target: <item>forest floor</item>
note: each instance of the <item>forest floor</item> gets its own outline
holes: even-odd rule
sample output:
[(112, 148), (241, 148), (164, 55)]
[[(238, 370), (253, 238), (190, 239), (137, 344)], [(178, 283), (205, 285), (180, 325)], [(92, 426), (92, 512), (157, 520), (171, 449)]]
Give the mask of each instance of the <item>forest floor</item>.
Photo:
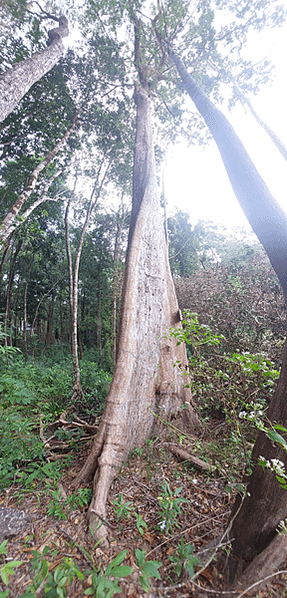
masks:
[[(212, 546), (222, 539), (221, 556), (228, 553), (228, 537), (223, 535), (227, 527), (235, 495), (236, 481), (233, 475), (234, 489), (227, 484), (228, 455), (220, 472), (215, 468), (209, 472), (194, 467), (188, 460), (183, 461), (176, 457), (171, 450), (176, 441), (178, 448), (197, 454), (198, 442), (188, 436), (179, 437), (170, 429), (148, 441), (142, 449), (136, 449), (123, 465), (110, 490), (108, 503), (107, 522), (109, 530), (109, 545), (106, 549), (95, 543), (87, 527), (86, 514), (90, 489), (83, 488), (77, 496), (70, 488), (72, 479), (76, 476), (88, 453), (91, 440), (86, 439), (70, 451), (69, 462), (62, 470), (58, 480), (47, 477), (40, 482), (35, 478), (28, 489), (14, 484), (4, 490), (0, 497), (0, 506), (23, 510), (29, 519), (26, 529), (7, 541), (7, 558), (21, 562), (9, 579), (9, 598), (40, 596), (66, 596), (73, 598), (91, 595), (101, 598), (113, 595), (112, 583), (120, 598), (195, 597), (215, 597), (218, 590), (223, 589), (224, 561)], [(214, 452), (219, 453), (225, 422), (212, 421), (204, 439), (206, 460), (214, 461)], [(281, 598), (287, 595), (287, 573), (277, 578), (263, 590), (257, 593), (258, 598)], [(122, 563), (113, 563), (132, 567), (133, 572), (126, 577), (118, 577), (109, 574), (108, 566), (121, 551), (125, 557)], [(61, 444), (66, 451), (67, 443), (55, 438), (48, 443), (52, 459), (61, 459)], [(0, 585), (0, 597), (8, 596), (5, 584)], [(69, 425), (62, 425), (63, 434)], [(191, 582), (191, 573), (196, 573)], [(120, 575), (120, 570), (113, 570)]]

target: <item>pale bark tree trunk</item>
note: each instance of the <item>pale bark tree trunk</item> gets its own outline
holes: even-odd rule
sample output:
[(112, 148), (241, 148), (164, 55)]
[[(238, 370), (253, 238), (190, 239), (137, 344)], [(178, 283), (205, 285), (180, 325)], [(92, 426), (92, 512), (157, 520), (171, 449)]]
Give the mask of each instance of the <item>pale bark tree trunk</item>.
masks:
[(66, 247), (68, 260), (69, 278), (69, 294), (71, 321), (71, 336), (74, 376), (73, 399), (74, 400), (84, 397), (80, 379), (80, 373), (78, 355), (78, 327), (77, 323), (78, 305), (78, 282), (80, 261), (83, 243), (86, 231), (91, 215), (100, 195), (109, 167), (108, 163), (100, 183), (99, 182), (101, 173), (105, 160), (104, 155), (99, 167), (95, 184), (92, 191), (78, 245), (75, 258), (74, 267), (73, 267), (69, 236), (69, 224), (68, 219), (70, 200), (68, 203), (65, 216), (66, 242)]
[[(197, 107), (213, 135), (223, 160), (228, 175), (236, 196), (252, 227), (264, 247), (281, 284), (286, 299), (287, 296), (287, 216), (273, 197), (259, 174), (241, 142), (226, 118), (209, 100), (187, 72), (179, 57), (172, 52), (173, 59), (187, 91)], [(258, 464), (259, 454), (268, 459), (275, 458), (283, 461), (287, 470), (287, 453), (276, 444), (270, 442), (265, 433), (259, 432), (252, 454), (253, 471), (251, 476), (246, 478), (247, 492), (241, 508), (234, 520), (230, 535), (234, 539), (232, 555), (229, 563), (230, 580), (233, 579), (239, 562), (241, 570), (246, 566), (246, 561), (251, 560), (265, 548), (275, 536), (279, 522), (287, 517), (287, 495), (276, 480), (274, 473), (262, 469)], [(287, 428), (287, 344), (285, 343), (280, 377), (268, 410), (267, 417), (271, 423), (279, 423)], [(242, 500), (238, 496), (233, 512), (235, 514)]]
[[(78, 111), (73, 120), (72, 126), (70, 128), (56, 145), (37, 166), (29, 177), (26, 187), (19, 196), (3, 220), (0, 226), (0, 244), (4, 245), (11, 233), (18, 223), (15, 223), (16, 218), (20, 210), (35, 189), (38, 178), (40, 174), (48, 164), (50, 164), (68, 139), (74, 129), (79, 112)], [(30, 214), (43, 200), (37, 202), (26, 211), (23, 216), (25, 220)], [(54, 180), (51, 180), (51, 184)]]
[(7, 329), (10, 327), (10, 316), (11, 298), (12, 288), (14, 277), (15, 267), (18, 255), (23, 244), (23, 240), (19, 240), (15, 249), (14, 254), (11, 255), (11, 262), (6, 294), (6, 305), (4, 321), (4, 329), (5, 333), (10, 333), (5, 338), (5, 345), (11, 345), (11, 341), (10, 330)]
[(69, 215), (70, 199), (67, 205), (65, 216), (66, 246), (68, 263), (69, 281), (69, 300), (70, 306), (71, 328), (71, 345), (73, 361), (74, 382), (73, 391), (73, 399), (81, 399), (83, 396), (83, 392), (80, 379), (80, 372), (78, 355), (77, 320), (77, 301), (78, 285), (75, 293), (74, 282), (73, 267), (70, 243), (69, 234)]
[(28, 285), (34, 261), (34, 257), (33, 255), (28, 273), (26, 279), (24, 289), (23, 313), (23, 339), (24, 351), (25, 365), (27, 362), (28, 357), (27, 344), (27, 297)]
[(49, 32), (49, 37), (48, 46), (28, 59), (17, 63), (3, 75), (0, 76), (0, 122), (2, 122), (12, 111), (35, 82), (42, 78), (59, 60), (64, 52), (64, 47), (61, 39), (69, 34), (68, 27), (68, 20), (62, 15), (59, 19), (59, 27), (54, 29)]
[(106, 516), (106, 503), (110, 484), (123, 460), (135, 446), (142, 446), (151, 433), (154, 425), (154, 411), (166, 415), (176, 414), (182, 404), (186, 403), (190, 421), (194, 426), (198, 426), (198, 419), (191, 404), (191, 394), (177, 367), (173, 367), (178, 359), (183, 364), (188, 364), (184, 345), (177, 346), (174, 340), (169, 340), (169, 328), (178, 322), (179, 310), (169, 266), (156, 177), (156, 170), (152, 139), (151, 101), (146, 90), (137, 84), (134, 96), (137, 109), (136, 140), (134, 155), (133, 204), (120, 316), (118, 352), (114, 376), (101, 423), (90, 454), (74, 485), (94, 477), (94, 493), (89, 512), (89, 522), (97, 538), (107, 538), (107, 528), (104, 523)]
[[(56, 202), (61, 197), (61, 193), (57, 193), (55, 197), (51, 198), (46, 195), (49, 188), (57, 177), (61, 174), (62, 170), (58, 170), (52, 177), (50, 177), (45, 185), (43, 190), (39, 198), (28, 208), (21, 214), (21, 220), (17, 220), (17, 221), (13, 223), (9, 229), (8, 234), (13, 234), (16, 228), (18, 228), (30, 215), (37, 207), (46, 201)], [(1, 238), (1, 233), (0, 236)]]
[(256, 111), (248, 98), (235, 86), (234, 90), (236, 94), (244, 105), (245, 102), (257, 122), (263, 129), (273, 142), (285, 160), (287, 161), (287, 148), (283, 142), (265, 121), (263, 121)]

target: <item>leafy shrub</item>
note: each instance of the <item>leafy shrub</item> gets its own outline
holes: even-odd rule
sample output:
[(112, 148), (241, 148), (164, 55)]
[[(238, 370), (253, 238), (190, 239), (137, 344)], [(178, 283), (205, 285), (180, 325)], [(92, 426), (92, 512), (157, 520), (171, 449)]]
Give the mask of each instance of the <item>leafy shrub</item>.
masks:
[(0, 409), (0, 488), (5, 488), (10, 484), (15, 476), (20, 481), (23, 469), (31, 463), (35, 466), (35, 461), (39, 460), (43, 460), (45, 453), (42, 442), (34, 431), (35, 423), (22, 416), (14, 410), (8, 409), (4, 410)]
[(110, 374), (99, 368), (95, 362), (91, 362), (84, 359), (81, 360), (80, 371), (81, 381), (85, 397), (86, 405), (92, 407), (94, 413), (101, 413), (103, 410), (111, 381), (112, 378)]

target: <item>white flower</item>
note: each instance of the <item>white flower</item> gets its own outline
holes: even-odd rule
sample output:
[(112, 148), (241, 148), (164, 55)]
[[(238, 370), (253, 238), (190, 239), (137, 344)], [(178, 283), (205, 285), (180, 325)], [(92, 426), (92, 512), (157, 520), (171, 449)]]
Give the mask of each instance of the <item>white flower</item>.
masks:
[(271, 459), (271, 463), (272, 463), (274, 467), (278, 467), (278, 466), (282, 468), (284, 468), (284, 463), (278, 459), (274, 458), (275, 459)]
[(166, 520), (162, 520), (164, 521), (159, 522), (158, 526), (162, 532), (165, 528), (166, 526)]
[(247, 414), (245, 411), (243, 411), (239, 413), (239, 418), (245, 418)]

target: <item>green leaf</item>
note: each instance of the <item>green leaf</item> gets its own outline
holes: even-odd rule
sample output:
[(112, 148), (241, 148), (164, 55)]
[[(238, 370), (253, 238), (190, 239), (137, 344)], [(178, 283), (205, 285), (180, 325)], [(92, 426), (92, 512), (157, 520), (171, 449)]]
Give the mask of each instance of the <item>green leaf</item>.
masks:
[(129, 575), (133, 572), (133, 568), (129, 566), (118, 566), (112, 568), (111, 575), (115, 577), (125, 577)]
[(148, 561), (143, 565), (142, 569), (145, 574), (149, 577), (154, 577), (158, 579), (161, 579), (161, 577), (158, 571), (158, 570), (162, 565), (162, 563), (157, 561)]
[(286, 452), (287, 450), (287, 443), (283, 437), (274, 430), (268, 430), (267, 434), (269, 439), (272, 441), (277, 443), (283, 447)]
[(8, 570), (3, 568), (1, 571), (1, 576), (2, 580), (5, 585), (8, 585), (9, 581), (9, 576), (7, 571)]
[(274, 427), (277, 430), (279, 430), (287, 433), (287, 429), (284, 427), (278, 424), (275, 424)]
[(135, 554), (139, 568), (141, 568), (143, 564), (144, 564), (146, 551), (143, 550), (143, 551), (137, 548), (135, 550)]
[(111, 566), (114, 567), (118, 565), (125, 559), (127, 552), (127, 550), (124, 550), (120, 552), (110, 564), (109, 567)]
[(9, 561), (8, 566), (10, 567), (8, 568), (16, 567), (20, 566), (23, 562), (24, 561)]
[(6, 544), (7, 546), (8, 540), (9, 539), (5, 540), (0, 544), (0, 554), (2, 554), (6, 555), (7, 553)]
[(150, 583), (148, 579), (144, 576), (140, 576), (139, 580), (142, 587), (145, 592), (149, 592), (150, 587)]

